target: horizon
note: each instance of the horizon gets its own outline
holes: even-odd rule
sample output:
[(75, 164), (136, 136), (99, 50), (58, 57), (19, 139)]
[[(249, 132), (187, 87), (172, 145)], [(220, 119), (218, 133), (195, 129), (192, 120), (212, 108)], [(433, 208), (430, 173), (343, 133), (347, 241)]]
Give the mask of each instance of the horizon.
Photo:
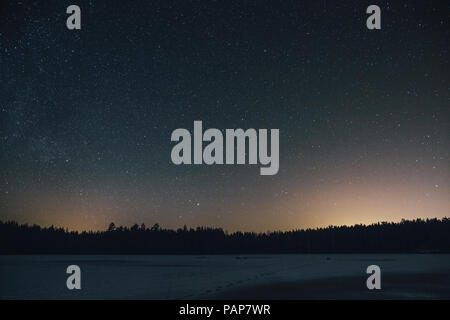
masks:
[(78, 230), (56, 225), (42, 225), (35, 223), (20, 222), (13, 220), (0, 220), (0, 224), (15, 223), (19, 226), (28, 226), (30, 227), (37, 226), (43, 229), (48, 229), (52, 227), (55, 229), (62, 229), (69, 232), (85, 233), (94, 232), (103, 232), (108, 231), (109, 224), (114, 223), (115, 228), (127, 228), (128, 230), (136, 224), (139, 228), (144, 223), (146, 230), (149, 229), (155, 225), (159, 225), (159, 230), (172, 231), (183, 230), (185, 226), (189, 230), (196, 230), (197, 228), (201, 228), (219, 230), (219, 229), (228, 234), (245, 233), (266, 234), (280, 232), (289, 232), (313, 230), (317, 230), (331, 228), (343, 228), (347, 227), (349, 228), (359, 226), (368, 227), (386, 223), (391, 224), (399, 224), (403, 222), (412, 222), (434, 220), (442, 221), (450, 219), (447, 215), (442, 217), (432, 217), (422, 218), (420, 217), (408, 219), (403, 218), (396, 221), (387, 221), (383, 220), (374, 222), (337, 225), (332, 225), (309, 227), (301, 227), (290, 229), (275, 229), (262, 231), (244, 230), (239, 229), (231, 230), (225, 229), (219, 226), (211, 226), (203, 225), (191, 226), (185, 225), (177, 227), (165, 227), (157, 222), (150, 223), (148, 224), (143, 222), (139, 223), (134, 223), (130, 225), (125, 225), (117, 224), (112, 221), (103, 229)]

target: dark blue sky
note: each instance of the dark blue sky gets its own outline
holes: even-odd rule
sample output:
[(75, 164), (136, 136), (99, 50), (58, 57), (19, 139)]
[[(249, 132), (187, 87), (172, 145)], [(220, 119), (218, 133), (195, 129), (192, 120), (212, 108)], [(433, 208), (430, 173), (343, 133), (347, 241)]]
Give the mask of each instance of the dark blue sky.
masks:
[[(441, 217), (449, 213), (449, 108), (450, 102), (448, 1), (375, 1), (382, 9), (382, 30), (370, 31), (366, 29), (366, 9), (373, 1), (174, 1), (77, 1), (15, 1), (0, 6), (0, 219), (81, 229), (104, 229), (111, 220), (118, 224), (159, 223), (164, 227), (211, 225), (233, 230), (286, 229), (334, 224), (351, 224), (419, 217)], [(175, 166), (170, 162), (171, 132), (177, 128), (193, 129), (193, 120), (202, 120), (204, 128), (280, 128), (280, 172), (274, 176), (259, 176), (259, 166)], [(69, 31), (66, 27), (66, 9), (72, 3), (81, 7), (82, 30)]]

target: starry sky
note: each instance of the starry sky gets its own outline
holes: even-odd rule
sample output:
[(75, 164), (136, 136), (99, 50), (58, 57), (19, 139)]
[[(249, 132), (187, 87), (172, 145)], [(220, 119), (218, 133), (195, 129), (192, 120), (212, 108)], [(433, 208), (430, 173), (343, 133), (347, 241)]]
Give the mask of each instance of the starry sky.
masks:
[[(449, 150), (450, 63), (449, 1), (264, 1), (235, 0), (221, 1), (83, 1), (3, 1), (0, 7), (0, 219), (65, 227), (75, 230), (104, 230), (112, 220), (117, 224), (157, 223), (166, 228), (213, 226), (229, 230), (258, 231), (277, 230), (448, 216), (450, 207)], [(280, 169), (276, 176), (260, 176), (259, 165), (174, 165), (171, 161), (171, 132), (177, 128), (186, 128), (192, 132), (194, 120), (202, 120), (204, 128), (278, 128), (280, 132)], [(67, 30), (66, 25), (66, 7), (75, 3), (81, 7), (81, 30)], [(381, 7), (381, 30), (368, 30), (366, 9), (372, 3)]]

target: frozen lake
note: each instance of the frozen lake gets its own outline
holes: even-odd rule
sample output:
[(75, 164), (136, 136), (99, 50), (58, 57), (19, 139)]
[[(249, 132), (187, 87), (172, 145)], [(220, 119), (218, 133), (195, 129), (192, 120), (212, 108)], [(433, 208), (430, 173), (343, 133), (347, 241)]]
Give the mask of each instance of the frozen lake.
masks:
[[(435, 299), (450, 298), (450, 255), (428, 254), (415, 255), (411, 254), (319, 254), (311, 255), (299, 254), (295, 255), (42, 255), (0, 256), (0, 299), (7, 299), (242, 299), (415, 299)], [(366, 267), (373, 264), (381, 266), (381, 290), (374, 292), (366, 289)], [(72, 264), (81, 266), (81, 290), (67, 290), (66, 285), (66, 267)]]

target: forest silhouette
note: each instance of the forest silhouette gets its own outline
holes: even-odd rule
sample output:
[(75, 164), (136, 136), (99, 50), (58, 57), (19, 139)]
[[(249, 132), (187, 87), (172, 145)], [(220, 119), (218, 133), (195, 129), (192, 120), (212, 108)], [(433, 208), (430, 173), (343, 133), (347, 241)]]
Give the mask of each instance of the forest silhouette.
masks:
[(194, 229), (185, 227), (176, 230), (164, 229), (157, 224), (147, 228), (144, 224), (129, 227), (117, 226), (112, 222), (106, 231), (76, 232), (61, 228), (22, 224), (12, 221), (0, 222), (0, 254), (268, 254), (307, 253), (450, 253), (450, 218), (430, 219), (403, 220), (399, 222), (382, 222), (370, 225), (332, 226), (324, 228), (260, 233), (250, 232), (237, 232), (229, 233), (220, 228), (198, 227)]

